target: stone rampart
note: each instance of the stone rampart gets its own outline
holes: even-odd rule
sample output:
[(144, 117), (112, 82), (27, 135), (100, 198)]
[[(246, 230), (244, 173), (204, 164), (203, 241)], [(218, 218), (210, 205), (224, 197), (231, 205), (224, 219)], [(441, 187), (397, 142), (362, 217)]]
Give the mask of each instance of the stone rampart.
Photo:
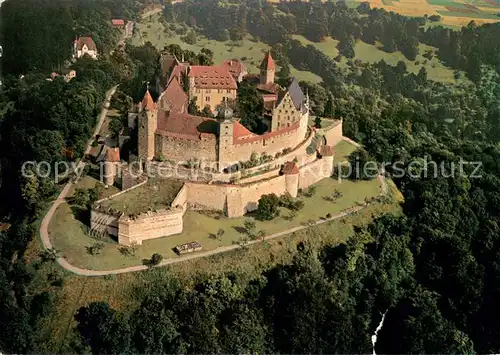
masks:
[(343, 123), (342, 119), (337, 121), (332, 125), (324, 129), (322, 129), (324, 136), (326, 139), (326, 144), (333, 147), (340, 142), (343, 138), (343, 133), (342, 129)]
[(96, 231), (102, 233), (107, 233), (113, 236), (118, 236), (118, 222), (119, 216), (103, 212), (93, 209), (91, 211), (90, 226), (91, 230)]
[(169, 210), (161, 210), (154, 212), (149, 212), (141, 214), (135, 218), (131, 218), (123, 216), (118, 220), (118, 243), (125, 245), (130, 245), (134, 243), (140, 245), (145, 240), (157, 238), (182, 233), (183, 227), (183, 217), (185, 210), (181, 207), (177, 207)]
[(194, 139), (186, 139), (182, 137), (174, 137), (157, 133), (155, 136), (155, 150), (158, 154), (160, 151), (164, 159), (179, 161), (187, 161), (191, 159), (204, 159), (212, 161), (216, 161), (217, 157), (216, 149), (217, 143), (215, 136), (206, 137), (204, 136)]
[(315, 183), (325, 178), (332, 176), (333, 172), (333, 156), (328, 157), (323, 157), (322, 159), (318, 159), (310, 163), (299, 168), (300, 173), (299, 178), (299, 188), (302, 189), (306, 188)]

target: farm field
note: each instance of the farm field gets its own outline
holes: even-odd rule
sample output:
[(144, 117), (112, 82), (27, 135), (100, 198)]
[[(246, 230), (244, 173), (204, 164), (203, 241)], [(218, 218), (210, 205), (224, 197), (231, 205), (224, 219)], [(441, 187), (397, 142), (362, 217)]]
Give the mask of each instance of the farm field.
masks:
[[(202, 35), (198, 35), (196, 44), (192, 45), (185, 42), (181, 39), (182, 36), (170, 30), (165, 31), (165, 27), (159, 20), (161, 14), (156, 14), (149, 17), (145, 22), (137, 24), (137, 30), (132, 40), (132, 44), (139, 45), (146, 41), (150, 41), (155, 46), (160, 49), (169, 44), (177, 44), (183, 49), (198, 52), (203, 48), (208, 48), (214, 52), (214, 60), (215, 64), (221, 63), (222, 61), (232, 59), (238, 59), (244, 63), (249, 73), (258, 73), (260, 64), (265, 53), (269, 48), (268, 44), (255, 40), (249, 34), (244, 40), (235, 42), (231, 41), (222, 42), (208, 39)], [(311, 81), (317, 83), (321, 82), (321, 78), (309, 72), (301, 71), (291, 67), (292, 73), (299, 80)]]
[[(366, 0), (374, 7), (381, 8), (408, 16), (440, 15), (442, 19), (438, 24), (455, 27), (466, 26), (472, 19), (478, 24), (496, 22), (500, 21), (500, 17), (495, 16), (496, 13), (500, 13), (500, 2), (497, 0), (419, 0)], [(361, 1), (351, 1), (347, 4), (354, 8), (358, 6)], [(445, 8), (450, 7), (450, 9)]]
[[(419, 44), (419, 54), (414, 62), (405, 58), (403, 54), (399, 51), (392, 53), (385, 52), (376, 46), (357, 40), (355, 48), (355, 59), (359, 59), (363, 62), (374, 63), (382, 60), (391, 65), (396, 65), (399, 61), (403, 61), (407, 66), (408, 71), (414, 73), (418, 73), (421, 67), (425, 67), (427, 71), (429, 79), (447, 83), (454, 83), (467, 82), (465, 74), (461, 73), (461, 78), (457, 80), (454, 77), (454, 71), (446, 66), (435, 56), (430, 60), (423, 57), (423, 54), (427, 51), (431, 51), (435, 53), (436, 48), (423, 44)], [(312, 42), (302, 36), (296, 35), (292, 37), (300, 41), (304, 45), (312, 45), (333, 59), (339, 54), (336, 46), (339, 42), (329, 37), (323, 42), (318, 43)], [(338, 65), (346, 66), (347, 61), (344, 57)]]

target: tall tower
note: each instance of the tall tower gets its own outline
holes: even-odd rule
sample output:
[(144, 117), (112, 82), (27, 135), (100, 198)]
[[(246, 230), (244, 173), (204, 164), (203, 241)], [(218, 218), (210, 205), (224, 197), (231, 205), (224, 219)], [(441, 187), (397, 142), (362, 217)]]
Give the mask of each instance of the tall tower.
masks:
[(261, 84), (265, 84), (274, 83), (275, 74), (275, 70), (276, 70), (274, 61), (271, 55), (270, 51), (266, 52), (265, 56), (260, 66), (260, 82)]
[(225, 168), (231, 164), (233, 155), (232, 156), (233, 147), (234, 121), (232, 117), (233, 113), (232, 109), (226, 107), (219, 111), (219, 124), (218, 147), (218, 159), (219, 171), (221, 171)]
[(141, 162), (143, 163), (154, 158), (155, 154), (155, 132), (157, 128), (157, 106), (154, 102), (148, 89), (141, 103), (140, 102), (141, 111), (139, 115), (138, 144), (138, 151)]

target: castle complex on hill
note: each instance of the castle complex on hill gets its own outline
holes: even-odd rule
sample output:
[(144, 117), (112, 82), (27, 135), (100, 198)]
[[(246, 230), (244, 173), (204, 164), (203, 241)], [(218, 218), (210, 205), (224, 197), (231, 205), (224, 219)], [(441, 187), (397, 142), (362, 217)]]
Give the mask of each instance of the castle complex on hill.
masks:
[[(214, 66), (192, 66), (187, 63), (177, 62), (171, 71), (166, 88), (155, 104), (148, 90), (138, 108), (138, 153), (142, 163), (156, 159), (167, 159), (176, 161), (205, 160), (217, 163), (217, 169), (221, 171), (241, 161), (248, 161), (253, 154), (264, 154), (274, 156), (285, 149), (290, 149), (301, 143), (306, 138), (309, 116), (309, 100), (298, 85), (297, 80), (293, 79), (287, 88), (283, 89), (274, 83), (275, 71), (275, 63), (270, 53), (266, 53), (261, 65), (260, 82), (257, 87), (263, 94), (266, 105), (270, 109), (264, 120), (268, 127), (267, 132), (259, 135), (251, 132), (241, 124), (237, 118), (232, 117), (231, 110), (225, 109), (235, 104), (237, 96), (237, 81), (226, 65)], [(193, 99), (211, 111), (219, 113), (217, 119), (190, 115), (186, 112), (189, 101)], [(188, 83), (186, 93), (181, 83), (185, 81)]]
[[(111, 185), (121, 181), (123, 192), (96, 202), (91, 214), (91, 228), (117, 236), (120, 244), (128, 245), (150, 239), (181, 233), (183, 228), (183, 216), (188, 208), (221, 211), (229, 217), (238, 217), (256, 209), (260, 196), (272, 193), (297, 197), (298, 191), (332, 175), (334, 170), (334, 147), (342, 138), (342, 120), (337, 120), (323, 130), (309, 126), (309, 100), (294, 78), (285, 89), (274, 82), (276, 66), (269, 51), (261, 63), (259, 76), (255, 84), (264, 101), (263, 123), (268, 127), (262, 135), (251, 132), (234, 117), (231, 108), (236, 104), (238, 83), (245, 79), (246, 69), (237, 61), (228, 61), (216, 66), (195, 66), (168, 55), (162, 55), (162, 75), (157, 82), (157, 87), (162, 89), (156, 103), (148, 90), (142, 100), (129, 115), (129, 128), (138, 130), (138, 144), (139, 176), (132, 176), (130, 169), (121, 169), (119, 148), (108, 148), (108, 153), (103, 153), (105, 185)], [(170, 176), (182, 185), (173, 199), (164, 200), (164, 209), (144, 211), (134, 215), (125, 210), (112, 209), (114, 198), (122, 208), (127, 195), (131, 190), (152, 188), (158, 191), (173, 179), (148, 180), (148, 176), (169, 169)], [(216, 114), (216, 119), (188, 114), (188, 105), (194, 101)], [(185, 163), (193, 161), (202, 162), (194, 165)], [(251, 161), (251, 165), (240, 164)]]

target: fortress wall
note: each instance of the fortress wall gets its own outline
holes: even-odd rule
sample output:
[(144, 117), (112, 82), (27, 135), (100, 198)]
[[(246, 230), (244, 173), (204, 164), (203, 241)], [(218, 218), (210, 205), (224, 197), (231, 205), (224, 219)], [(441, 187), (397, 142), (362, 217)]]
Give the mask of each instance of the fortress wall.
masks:
[(209, 184), (193, 183), (187, 183), (184, 185), (188, 188), (187, 200), (188, 204), (196, 208), (199, 207), (204, 207), (209, 209), (225, 211), (226, 198), (228, 186), (232, 185)]
[(181, 233), (183, 229), (183, 221), (184, 209), (180, 208), (176, 208), (171, 210), (162, 210), (155, 212), (150, 212), (146, 214), (142, 214), (135, 219), (131, 219), (123, 217), (119, 219), (118, 223), (119, 227), (118, 239), (120, 244), (126, 245), (130, 245), (135, 242), (140, 245), (142, 241)]
[(266, 180), (239, 187), (238, 189), (241, 195), (241, 206), (228, 206), (228, 216), (231, 217), (242, 216), (244, 213), (253, 211), (258, 208), (258, 201), (262, 195), (274, 193), (279, 196), (283, 195), (286, 191), (286, 187), (285, 176), (278, 176), (273, 178)]
[(111, 235), (116, 236), (118, 235), (118, 217), (105, 213), (94, 210), (91, 210), (90, 226), (92, 230), (100, 232), (105, 232)]
[(340, 120), (337, 124), (324, 130), (323, 130), (325, 138), (326, 138), (327, 145), (334, 146), (339, 143), (342, 139), (342, 126), (343, 122)]
[(164, 158), (179, 161), (187, 161), (191, 159), (206, 159), (210, 161), (215, 161), (217, 156), (216, 151), (216, 146), (217, 146), (215, 137), (211, 138), (191, 139), (179, 138), (157, 134), (155, 136), (155, 151), (162, 153)]
[(261, 173), (257, 175), (248, 177), (246, 178), (244, 177), (239, 180), (238, 183), (243, 184), (251, 183), (259, 180), (266, 179), (273, 177), (279, 176), (280, 169), (275, 169), (265, 172)]
[(234, 144), (232, 148), (232, 154), (227, 155), (233, 157), (234, 162), (243, 161), (248, 161), (254, 152), (260, 155), (265, 154), (273, 156), (277, 153), (288, 147), (292, 148), (297, 146), (305, 137), (299, 137), (299, 128), (295, 129), (295, 130), (271, 137), (272, 138), (265, 138), (258, 140), (247, 142), (243, 139)]
[(306, 188), (315, 183), (323, 179), (332, 175), (333, 157), (327, 157), (322, 159), (318, 159), (311, 163), (300, 168), (299, 183), (299, 188), (302, 189)]
[(183, 212), (185, 212), (187, 208), (188, 193), (188, 189), (186, 185), (187, 184), (184, 184), (173, 201), (171, 205), (172, 208), (179, 206), (183, 209)]

